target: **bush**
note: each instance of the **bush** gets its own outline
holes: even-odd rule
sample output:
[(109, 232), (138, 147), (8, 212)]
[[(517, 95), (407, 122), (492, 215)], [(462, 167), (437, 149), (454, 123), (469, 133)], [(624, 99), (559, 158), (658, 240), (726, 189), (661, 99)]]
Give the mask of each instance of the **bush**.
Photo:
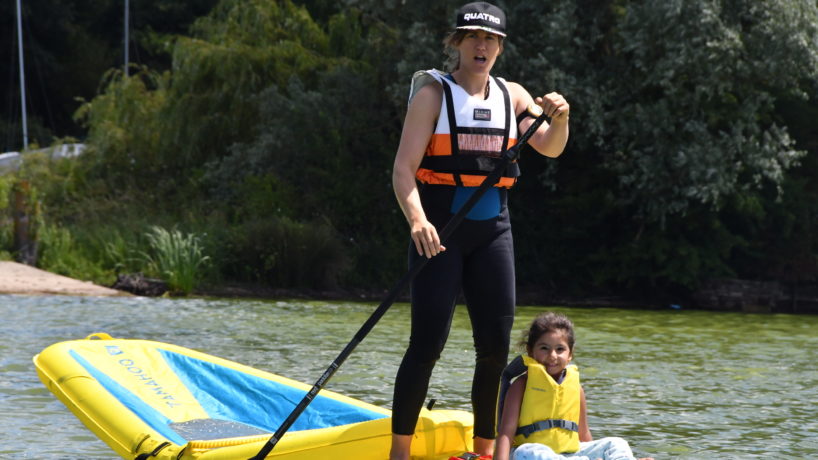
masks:
[(232, 251), (223, 268), (227, 277), (268, 283), (275, 287), (294, 287), (318, 289), (336, 288), (339, 279), (348, 265), (344, 248), (334, 231), (327, 223), (319, 222), (310, 224), (298, 222), (286, 217), (280, 217), (246, 222), (231, 230), (228, 246)]
[(149, 271), (166, 281), (171, 291), (177, 293), (188, 294), (194, 289), (201, 278), (202, 269), (208, 262), (210, 258), (203, 254), (199, 236), (192, 234), (184, 234), (178, 230), (169, 231), (154, 225), (146, 235), (151, 247), (151, 253), (144, 253), (145, 259)]
[(43, 224), (40, 228), (38, 234), (38, 240), (40, 252), (37, 265), (44, 270), (74, 278), (93, 281), (99, 284), (109, 285), (112, 281), (113, 273), (105, 268), (98, 259), (88, 252), (88, 245), (78, 244), (77, 240), (69, 229), (52, 224)]
[(0, 260), (5, 259), (10, 259), (10, 252), (12, 248), (12, 231), (13, 227), (10, 206), (12, 182), (10, 176), (0, 175)]

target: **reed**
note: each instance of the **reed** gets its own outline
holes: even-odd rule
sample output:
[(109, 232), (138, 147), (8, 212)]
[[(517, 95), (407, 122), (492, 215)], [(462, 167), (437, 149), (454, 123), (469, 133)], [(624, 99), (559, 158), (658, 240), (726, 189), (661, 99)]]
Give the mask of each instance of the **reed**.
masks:
[(158, 226), (152, 226), (145, 235), (151, 247), (151, 253), (144, 253), (144, 258), (149, 270), (167, 282), (172, 293), (186, 295), (194, 289), (201, 278), (204, 267), (209, 263), (210, 257), (204, 254), (199, 235), (193, 233), (185, 234), (176, 229), (170, 231)]

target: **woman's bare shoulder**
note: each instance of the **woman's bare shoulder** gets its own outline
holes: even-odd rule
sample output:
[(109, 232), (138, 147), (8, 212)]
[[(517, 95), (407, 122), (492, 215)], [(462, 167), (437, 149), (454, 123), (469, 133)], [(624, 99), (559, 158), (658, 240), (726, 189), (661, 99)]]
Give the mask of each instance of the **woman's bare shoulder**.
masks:
[(533, 99), (529, 92), (519, 83), (511, 81), (507, 81), (506, 84), (515, 109), (515, 113), (519, 114), (521, 112), (533, 102)]
[(443, 90), (441, 84), (435, 81), (425, 85), (417, 90), (410, 101), (408, 111), (410, 113), (420, 114), (426, 117), (431, 117), (436, 119), (439, 114), (443, 96)]

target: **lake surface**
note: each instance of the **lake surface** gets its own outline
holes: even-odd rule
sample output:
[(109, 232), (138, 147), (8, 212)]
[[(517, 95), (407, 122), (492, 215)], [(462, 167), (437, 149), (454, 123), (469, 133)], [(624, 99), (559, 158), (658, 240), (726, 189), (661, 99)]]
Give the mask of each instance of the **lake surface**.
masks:
[[(651, 455), (659, 459), (679, 458), (692, 459), (816, 458), (818, 452), (818, 316), (741, 314), (678, 310), (575, 309), (552, 308), (567, 313), (578, 327), (574, 362), (579, 366), (588, 400), (590, 424), (594, 437), (617, 436), (627, 438), (638, 455)], [(35, 297), (0, 295), (0, 332), (5, 340), (0, 345), (0, 458), (63, 459), (95, 459), (116, 458), (112, 450), (92, 434), (39, 382), (31, 357), (53, 342), (83, 338), (94, 332), (106, 332), (115, 337), (157, 340), (192, 348), (312, 384), (320, 376), (372, 312), (376, 304), (328, 302), (127, 298)], [(390, 408), (393, 379), (408, 338), (409, 308), (396, 303), (328, 383), (326, 388)], [(448, 346), (434, 373), (429, 397), (438, 399), (436, 408), (470, 409), (469, 394), (473, 356), (469, 323), (464, 308), (458, 308)], [(546, 307), (519, 307), (513, 341), (532, 318)]]

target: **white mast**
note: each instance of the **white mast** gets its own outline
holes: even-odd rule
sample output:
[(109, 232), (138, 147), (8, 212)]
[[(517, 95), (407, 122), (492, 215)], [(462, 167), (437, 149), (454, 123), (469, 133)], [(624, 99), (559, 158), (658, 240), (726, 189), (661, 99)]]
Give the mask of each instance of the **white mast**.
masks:
[(124, 5), (125, 10), (124, 13), (124, 72), (125, 76), (128, 76), (129, 72), (128, 68), (129, 56), (129, 0), (125, 0)]
[(28, 147), (28, 138), (27, 119), (25, 89), (24, 60), (22, 41), (22, 32), (21, 9), (20, 0), (16, 0), (17, 12), (18, 45), (19, 59), (20, 86), (21, 90), (22, 126), (23, 124), (23, 146), (20, 151), (25, 151)]

